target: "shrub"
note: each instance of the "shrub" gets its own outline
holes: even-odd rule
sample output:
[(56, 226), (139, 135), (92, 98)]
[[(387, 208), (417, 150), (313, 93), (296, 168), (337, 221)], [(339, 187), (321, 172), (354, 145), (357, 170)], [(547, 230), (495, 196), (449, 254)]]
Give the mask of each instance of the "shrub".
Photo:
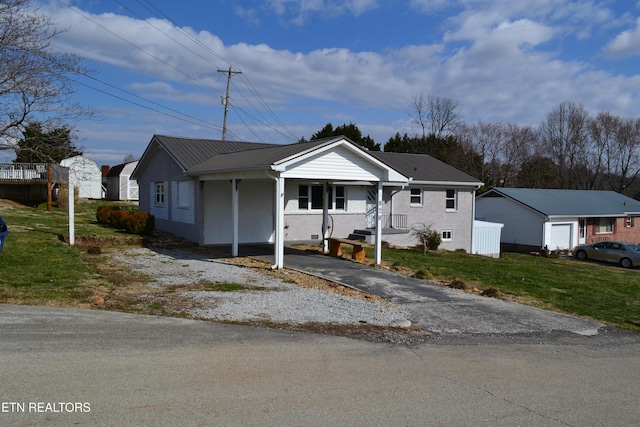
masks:
[(155, 228), (155, 220), (154, 216), (144, 212), (136, 212), (136, 213), (126, 216), (123, 222), (124, 227), (127, 232), (134, 234), (139, 234), (148, 235), (152, 234)]
[(102, 206), (97, 210), (96, 215), (96, 219), (99, 224), (103, 224), (110, 225), (111, 223), (111, 218), (112, 212), (119, 209), (119, 207), (112, 205), (105, 205), (107, 206)]
[(134, 212), (112, 205), (107, 205), (99, 208), (96, 213), (96, 219), (98, 223), (109, 225), (115, 228), (123, 229), (129, 233), (136, 234), (143, 234), (148, 235), (152, 234), (155, 228), (155, 217), (150, 214), (142, 212)]
[(442, 242), (442, 238), (440, 234), (435, 230), (433, 230), (431, 224), (420, 224), (413, 227), (411, 231), (411, 234), (416, 237), (423, 248), (423, 252), (425, 253), (429, 250), (437, 250), (439, 246)]
[(114, 228), (121, 229), (125, 229), (125, 220), (130, 216), (130, 212), (127, 210), (122, 210), (118, 209), (112, 211), (110, 217), (110, 223)]

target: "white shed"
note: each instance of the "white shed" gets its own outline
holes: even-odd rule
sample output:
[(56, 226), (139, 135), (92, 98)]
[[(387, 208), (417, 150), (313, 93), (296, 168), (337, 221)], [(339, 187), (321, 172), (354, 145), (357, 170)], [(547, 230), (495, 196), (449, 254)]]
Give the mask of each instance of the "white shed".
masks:
[(500, 258), (500, 251), (501, 231), (505, 224), (475, 220), (473, 221), (473, 229), (472, 253), (496, 258)]
[(65, 159), (60, 162), (61, 166), (69, 168), (69, 181), (72, 186), (78, 188), (78, 197), (86, 199), (101, 199), (105, 197), (105, 190), (102, 185), (102, 173), (96, 162), (80, 155)]
[(137, 181), (135, 179), (131, 179), (131, 175), (138, 163), (138, 161), (134, 161), (114, 166), (109, 171), (107, 175), (107, 198), (110, 200), (137, 201), (139, 198), (139, 190)]

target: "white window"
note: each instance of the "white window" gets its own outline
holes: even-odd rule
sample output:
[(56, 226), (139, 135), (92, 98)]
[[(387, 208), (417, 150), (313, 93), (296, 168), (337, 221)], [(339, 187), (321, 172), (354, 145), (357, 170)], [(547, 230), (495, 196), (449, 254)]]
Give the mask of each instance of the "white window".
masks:
[(423, 201), (423, 197), (422, 195), (423, 193), (421, 188), (411, 188), (410, 191), (410, 205), (415, 206), (422, 206)]
[(630, 216), (629, 215), (626, 219), (626, 227), (629, 228), (633, 227), (633, 218)]
[[(322, 185), (299, 185), (298, 190), (298, 210), (322, 210), (324, 201), (324, 189)], [(328, 190), (329, 194), (329, 201), (328, 208), (335, 210), (346, 210), (346, 190), (344, 186), (337, 186), (335, 187), (329, 186)]]
[(442, 231), (442, 240), (443, 242), (452, 241), (452, 230), (446, 230)]
[(614, 218), (597, 218), (596, 221), (596, 234), (598, 234), (613, 233), (614, 229)]
[(446, 210), (457, 210), (457, 191), (454, 189), (447, 189), (446, 192), (446, 200), (445, 207), (446, 205)]
[(156, 182), (155, 185), (155, 204), (164, 204), (165, 202), (165, 183), (163, 182)]

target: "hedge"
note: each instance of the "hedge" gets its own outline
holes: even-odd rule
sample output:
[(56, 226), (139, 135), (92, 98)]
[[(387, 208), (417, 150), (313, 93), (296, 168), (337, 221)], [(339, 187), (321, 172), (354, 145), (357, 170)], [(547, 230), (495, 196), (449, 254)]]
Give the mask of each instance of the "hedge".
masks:
[(99, 207), (96, 213), (97, 222), (101, 224), (109, 225), (115, 228), (122, 229), (131, 234), (141, 234), (148, 235), (152, 234), (155, 228), (155, 216), (144, 212), (133, 212), (126, 209), (121, 209), (119, 206), (111, 205)]

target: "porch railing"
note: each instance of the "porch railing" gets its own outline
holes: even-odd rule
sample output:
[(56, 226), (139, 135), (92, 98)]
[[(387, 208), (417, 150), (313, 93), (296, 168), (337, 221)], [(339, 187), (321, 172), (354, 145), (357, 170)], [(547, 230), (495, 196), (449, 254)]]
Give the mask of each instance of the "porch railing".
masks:
[[(407, 230), (407, 214), (382, 214), (382, 228), (390, 229), (389, 228)], [(367, 212), (366, 219), (366, 228), (375, 228), (376, 224), (376, 219), (375, 210), (370, 211), (372, 212)]]

